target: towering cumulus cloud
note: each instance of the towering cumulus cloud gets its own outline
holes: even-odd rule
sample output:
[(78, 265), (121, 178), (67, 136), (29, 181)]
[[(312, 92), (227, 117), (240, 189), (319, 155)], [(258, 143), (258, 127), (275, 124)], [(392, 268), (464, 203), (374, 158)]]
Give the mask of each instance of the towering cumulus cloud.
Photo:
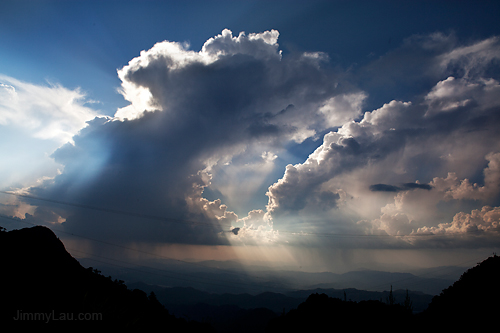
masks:
[[(117, 72), (122, 82), (121, 92), (131, 105), (118, 110), (114, 119), (96, 118), (74, 138), (74, 144), (67, 144), (54, 153), (53, 158), (64, 167), (64, 172), (43, 186), (31, 189), (31, 194), (62, 201), (80, 203), (82, 207), (54, 207), (65, 221), (64, 225), (69, 231), (83, 233), (93, 231), (104, 237), (134, 240), (205, 244), (226, 244), (228, 235), (237, 236), (231, 230), (239, 218), (220, 200), (209, 201), (202, 196), (205, 188), (210, 185), (213, 167), (224, 165), (234, 167), (272, 165), (278, 151), (288, 142), (300, 143), (329, 127), (359, 116), (364, 93), (355, 91), (341, 93), (336, 90), (337, 83), (333, 74), (323, 68), (326, 56), (321, 54), (303, 54), (283, 59), (277, 43), (278, 32), (274, 30), (255, 34), (233, 36), (231, 31), (225, 29), (221, 34), (208, 40), (199, 52), (190, 50), (186, 44), (166, 41), (156, 44)], [(83, 207), (100, 207), (124, 214), (108, 214)], [(335, 108), (343, 108), (337, 116)]]

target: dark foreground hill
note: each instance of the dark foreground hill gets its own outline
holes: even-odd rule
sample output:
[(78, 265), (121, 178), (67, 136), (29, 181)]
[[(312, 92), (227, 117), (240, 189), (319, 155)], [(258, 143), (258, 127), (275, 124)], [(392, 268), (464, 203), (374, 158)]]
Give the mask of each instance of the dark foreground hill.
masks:
[(21, 328), (39, 327), (56, 328), (94, 328), (120, 330), (124, 329), (147, 330), (162, 328), (171, 332), (209, 332), (213, 330), (210, 326), (177, 318), (169, 313), (158, 301), (154, 295), (138, 290), (129, 290), (121, 281), (113, 280), (100, 274), (91, 268), (86, 269), (66, 251), (63, 244), (49, 228), (40, 226), (7, 232), (0, 231), (0, 265), (1, 269), (0, 282), (0, 320), (4, 325), (13, 324)]
[(431, 302), (427, 310), (422, 313), (422, 318), (425, 324), (432, 324), (439, 325), (443, 328), (452, 325), (456, 328), (463, 329), (464, 327), (479, 328), (485, 328), (498, 330), (498, 319), (500, 315), (500, 257), (495, 255), (485, 260), (476, 266), (468, 270), (451, 286), (443, 290), (440, 295), (434, 297)]

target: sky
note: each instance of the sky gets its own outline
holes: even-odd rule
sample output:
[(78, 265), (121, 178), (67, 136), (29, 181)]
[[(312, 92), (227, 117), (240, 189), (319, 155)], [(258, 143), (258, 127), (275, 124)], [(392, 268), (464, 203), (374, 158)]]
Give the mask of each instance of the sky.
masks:
[(308, 269), (338, 271), (364, 266), (402, 268), (474, 263), (498, 250), (500, 243), (500, 47), (500, 3), (493, 1), (45, 1), (6, 1), (0, 3), (0, 224), (9, 230), (34, 225), (47, 225), (79, 256), (120, 255), (128, 260), (138, 260), (138, 252), (182, 260), (232, 260)]

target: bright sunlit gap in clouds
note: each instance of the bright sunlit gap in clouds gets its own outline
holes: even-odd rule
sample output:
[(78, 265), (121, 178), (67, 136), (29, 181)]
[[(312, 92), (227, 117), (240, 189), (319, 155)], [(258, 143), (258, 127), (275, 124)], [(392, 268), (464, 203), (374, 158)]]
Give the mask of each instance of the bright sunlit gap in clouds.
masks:
[[(19, 228), (23, 223), (49, 225), (84, 257), (106, 254), (135, 263), (150, 257), (188, 261), (236, 261), (250, 271), (261, 264), (272, 270), (335, 271), (383, 267), (392, 270), (458, 264), (499, 247), (500, 199), (500, 74), (500, 29), (471, 33), (435, 23), (428, 29), (424, 23), (399, 30), (382, 28), (384, 42), (374, 45), (372, 32), (349, 21), (349, 28), (334, 29), (337, 2), (316, 2), (310, 6), (294, 3), (278, 22), (210, 24), (210, 35), (193, 28), (152, 29), (159, 23), (142, 21), (144, 34), (137, 38), (116, 20), (108, 24), (107, 33), (116, 35), (113, 51), (103, 59), (91, 61), (114, 64), (105, 75), (115, 75), (116, 82), (101, 89), (102, 78), (79, 72), (70, 83), (52, 83), (0, 74), (1, 192), (0, 213), (6, 217), (5, 228)], [(121, 97), (121, 104), (111, 105), (99, 101), (98, 95), (111, 91)], [(128, 31), (130, 43), (119, 56), (115, 46), (122, 42), (124, 31)], [(292, 14), (303, 31), (282, 22)], [(60, 71), (45, 75), (57, 78), (68, 67), (63, 63)], [(36, 54), (23, 61), (37, 62)], [(0, 36), (8, 46), (15, 42)], [(354, 59), (351, 50), (362, 50)], [(268, 10), (279, 12), (275, 3)], [(412, 9), (415, 15), (428, 15)]]

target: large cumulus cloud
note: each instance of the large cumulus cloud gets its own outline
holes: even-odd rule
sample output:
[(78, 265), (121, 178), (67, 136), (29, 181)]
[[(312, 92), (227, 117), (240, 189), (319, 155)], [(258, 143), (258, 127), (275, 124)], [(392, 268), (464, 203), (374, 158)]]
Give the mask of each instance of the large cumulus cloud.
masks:
[[(324, 66), (326, 55), (313, 53), (293, 55), (283, 59), (277, 43), (278, 32), (274, 30), (256, 34), (234, 36), (228, 29), (208, 40), (200, 51), (191, 51), (186, 44), (166, 41), (157, 44), (117, 71), (122, 83), (121, 92), (131, 105), (117, 111), (114, 118), (95, 118), (73, 139), (74, 143), (63, 146), (52, 155), (55, 161), (65, 166), (63, 172), (51, 181), (30, 190), (31, 194), (58, 201), (79, 203), (79, 207), (60, 206), (51, 208), (60, 214), (66, 231), (82, 234), (94, 233), (108, 239), (206, 244), (227, 244), (227, 236), (237, 236), (231, 229), (239, 218), (220, 199), (208, 200), (203, 197), (203, 192), (211, 183), (213, 168), (222, 165), (231, 165), (235, 168), (246, 165), (272, 164), (277, 152), (288, 142), (301, 142), (327, 129), (359, 116), (365, 94), (359, 91), (339, 89), (334, 74)], [(254, 218), (250, 212), (247, 223)], [(103, 207), (100, 211), (89, 208)]]

